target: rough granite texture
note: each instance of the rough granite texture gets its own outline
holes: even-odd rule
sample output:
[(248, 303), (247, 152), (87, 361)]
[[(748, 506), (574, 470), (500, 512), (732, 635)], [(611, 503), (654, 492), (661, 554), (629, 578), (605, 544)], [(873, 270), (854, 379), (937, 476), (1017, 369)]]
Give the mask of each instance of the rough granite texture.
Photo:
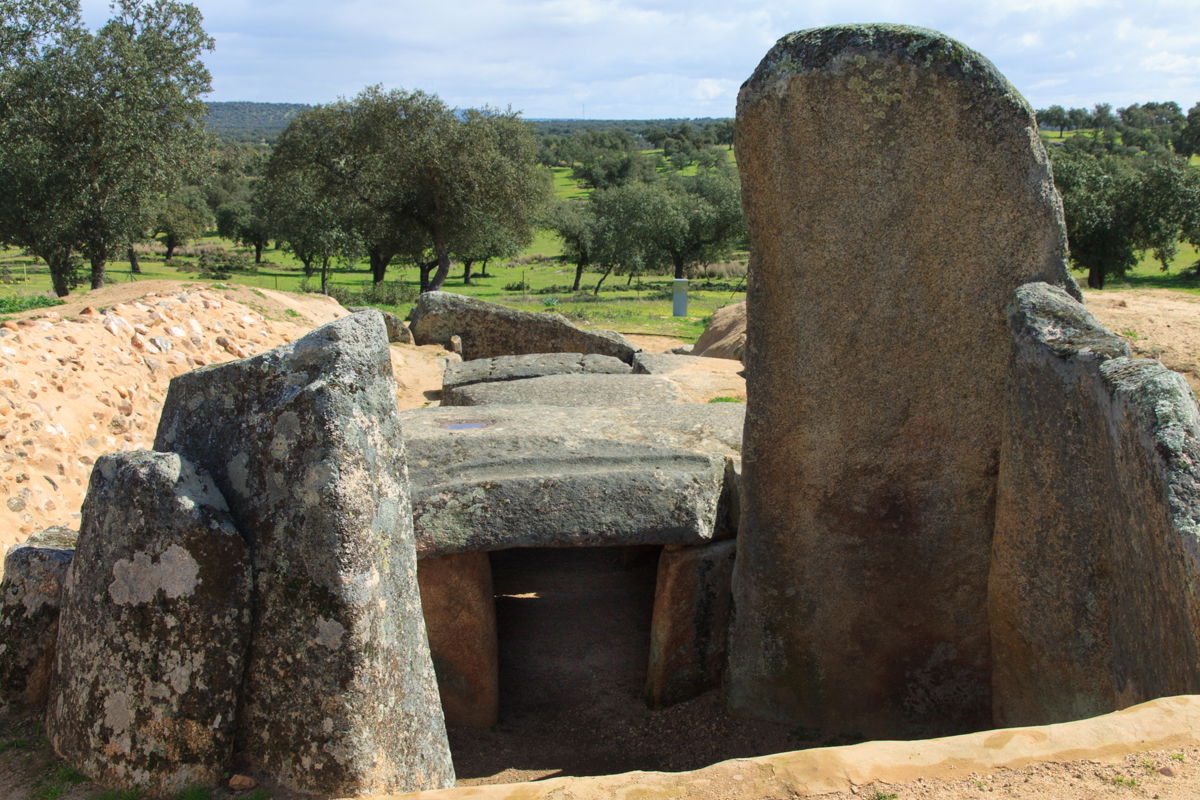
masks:
[(1000, 469), (990, 594), (996, 723), (1005, 726), (1054, 722), (1093, 716), (1161, 696), (1200, 692), (1200, 415), (1185, 379), (1155, 361), (1130, 359), (1129, 347), (1064, 292), (1042, 283), (1019, 288), (1009, 314), (1015, 341)]
[(169, 796), (189, 786), (220, 783), (230, 765), (239, 692), (250, 631), (251, 568), (245, 542), (232, 523), (224, 500), (209, 477), (177, 454), (136, 451), (101, 456), (95, 463), (83, 507), (77, 548), (64, 585), (54, 676), (46, 717), (47, 735), (57, 754), (90, 779), (111, 789), (137, 788), (155, 796)]
[(770, 51), (739, 93), (736, 144), (752, 250), (745, 359), (748, 392), (742, 521), (734, 583), (735, 608), (727, 698), (740, 711), (825, 731), (872, 736), (902, 736), (979, 729), (991, 721), (990, 636), (985, 598), (1010, 340), (1004, 313), (1015, 288), (1040, 279), (1076, 291), (1066, 268), (1067, 249), (1061, 206), (1030, 107), (984, 57), (933, 31), (898, 26), (862, 25), (813, 29), (786, 36)]
[(547, 353), (496, 357), (461, 362), (448, 365), (443, 376), (443, 390), (453, 389), (472, 384), (498, 382), (562, 374), (592, 373), (611, 374), (630, 374), (631, 366), (615, 357), (599, 355), (584, 355), (580, 353)]
[(385, 323), (389, 343), (413, 344), (413, 337), (404, 319), (394, 313), (380, 309), (375, 309), (369, 306), (356, 306), (347, 308), (353, 312), (373, 311), (381, 315)]
[(248, 768), (263, 770), (295, 790), (339, 795), (452, 786), (454, 777), (420, 605), (403, 448), (384, 321), (378, 314), (364, 311), (332, 322), (294, 342), (258, 356), (181, 375), (171, 382), (156, 439), (155, 449), (180, 452), (209, 471), (228, 501), (234, 521), (251, 546), (255, 571), (254, 631), (238, 733), (238, 748)]
[(444, 713), (447, 725), (486, 728), (496, 724), (499, 717), (499, 684), (497, 626), (490, 556), (485, 551), (422, 559), (418, 563), (418, 577), (425, 620)]
[(0, 586), (0, 713), (18, 713), (42, 708), (46, 701), (55, 653), (62, 586), (74, 553), (77, 532), (56, 526), (34, 534), (24, 542), (9, 549), (5, 559), (3, 579)]
[(737, 541), (728, 540), (698, 547), (664, 548), (659, 560), (651, 628), (650, 650), (646, 688), (647, 703), (653, 708), (660, 708), (691, 699), (710, 689), (720, 686), (725, 664), (728, 628), (732, 613), (731, 581)]
[(732, 534), (722, 521), (726, 456), (739, 452), (744, 408), (739, 404), (682, 404), (662, 408), (583, 408), (498, 406), (418, 409), (399, 414), (408, 448), (417, 547), (423, 558), (455, 553), (525, 547), (651, 544), (700, 544)]
[(441, 400), (443, 406), (536, 405), (588, 407), (656, 406), (690, 402), (688, 395), (680, 386), (670, 380), (646, 375), (590, 374), (580, 373), (553, 375), (494, 383), (478, 383), (444, 391)]
[(417, 345), (434, 343), (449, 347), (452, 335), (461, 337), (461, 354), (465, 360), (534, 353), (578, 352), (613, 356), (629, 364), (638, 349), (617, 333), (609, 331), (585, 331), (575, 327), (560, 314), (523, 311), (448, 292), (426, 292), (421, 295), (411, 313), (409, 326)]

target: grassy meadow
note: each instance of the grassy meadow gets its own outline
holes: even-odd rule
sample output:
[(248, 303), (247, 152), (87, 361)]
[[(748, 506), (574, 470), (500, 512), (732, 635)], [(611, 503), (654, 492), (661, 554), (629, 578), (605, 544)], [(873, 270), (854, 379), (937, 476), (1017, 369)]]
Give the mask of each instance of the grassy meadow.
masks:
[[(626, 333), (668, 335), (690, 342), (700, 335), (712, 313), (720, 307), (744, 299), (746, 253), (741, 253), (734, 263), (714, 265), (691, 280), (688, 317), (673, 318), (669, 275), (647, 275), (628, 280), (626, 276), (610, 275), (597, 296), (592, 293), (601, 273), (585, 271), (580, 293), (571, 292), (575, 266), (562, 260), (562, 242), (553, 231), (540, 230), (519, 257), (506, 263), (491, 262), (483, 276), (476, 265), (471, 285), (463, 285), (461, 265), (454, 265), (444, 289), (525, 310), (559, 312), (580, 326), (611, 329)], [(178, 249), (172, 264), (164, 263), (164, 249), (155, 242), (138, 246), (142, 272), (135, 276), (124, 260), (108, 264), (109, 282), (162, 279), (202, 282), (196, 263), (205, 248), (222, 248), (253, 256), (252, 250), (211, 235)], [(1123, 279), (1110, 281), (1106, 289), (1165, 288), (1200, 294), (1200, 250), (1185, 243), (1166, 272), (1149, 252), (1143, 254), (1139, 264)], [(52, 292), (48, 270), (39, 259), (14, 249), (0, 249), (0, 315), (13, 310), (25, 298)], [(283, 249), (267, 249), (263, 255), (263, 263), (219, 281), (292, 292), (313, 291), (320, 285), (317, 277), (306, 279), (299, 261)], [(365, 260), (349, 265), (340, 265), (330, 271), (330, 286), (358, 293), (370, 285), (370, 271)], [(553, 169), (554, 193), (559, 198), (584, 198), (591, 192), (575, 183), (566, 167)], [(388, 272), (387, 282), (407, 286), (406, 292), (413, 295), (420, 281), (416, 267), (392, 266)], [(386, 304), (366, 302), (406, 315), (413, 303)], [(1078, 271), (1075, 277), (1084, 285), (1087, 274)], [(1052, 142), (1059, 137), (1054, 133), (1042, 135)], [(86, 289), (78, 288), (72, 296), (81, 295)], [(1066, 136), (1087, 134), (1082, 130)]]

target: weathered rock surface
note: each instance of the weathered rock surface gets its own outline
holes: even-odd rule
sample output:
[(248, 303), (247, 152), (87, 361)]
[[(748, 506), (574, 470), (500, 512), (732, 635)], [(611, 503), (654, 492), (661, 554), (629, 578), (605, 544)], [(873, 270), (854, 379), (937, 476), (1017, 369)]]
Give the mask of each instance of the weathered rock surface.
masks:
[(20, 712), (39, 708), (45, 705), (54, 658), (63, 581), (74, 554), (77, 532), (59, 527), (36, 533), (23, 543), (10, 548), (5, 558), (3, 580), (0, 584), (0, 713)]
[(554, 375), (495, 383), (478, 383), (443, 391), (442, 406), (536, 405), (591, 407), (652, 406), (690, 402), (690, 398), (680, 386), (669, 380), (644, 375), (587, 374), (579, 373)]
[(418, 562), (418, 575), (423, 609), (446, 725), (486, 728), (496, 724), (499, 714), (499, 685), (496, 614), (490, 558), (487, 553), (478, 552), (423, 559)]
[(381, 315), (385, 324), (389, 343), (413, 344), (413, 337), (404, 320), (398, 315), (388, 311), (367, 306), (347, 307), (352, 312), (375, 311)]
[(734, 586), (737, 613), (732, 632), (727, 698), (741, 711), (830, 731), (887, 736), (980, 729), (991, 717), (991, 642), (987, 610), (988, 569), (1010, 343), (1004, 313), (1017, 286), (1039, 279), (1077, 291), (1065, 268), (1066, 242), (1061, 206), (1030, 107), (985, 58), (936, 32), (886, 24), (813, 29), (786, 36), (769, 52), (738, 95), (737, 150), (752, 249), (746, 360), (748, 393), (742, 521)]
[(461, 336), (463, 360), (533, 353), (578, 352), (613, 356), (629, 364), (637, 349), (617, 333), (609, 331), (585, 331), (575, 327), (560, 314), (522, 311), (448, 292), (426, 292), (421, 295), (410, 316), (410, 329), (417, 344), (437, 343), (449, 347), (451, 336)]
[(188, 373), (172, 381), (157, 434), (156, 449), (179, 452), (210, 471), (229, 504), (235, 523), (251, 544), (255, 571), (254, 640), (250, 651), (238, 745), (252, 768), (263, 770), (293, 789), (333, 794), (412, 790), (453, 784), (454, 779), (420, 605), (403, 452), (384, 322), (377, 314), (363, 311), (328, 324), (292, 343), (250, 359)]
[(47, 712), (47, 734), (56, 752), (92, 780), (113, 788), (136, 787), (156, 795), (169, 795), (191, 785), (220, 783), (231, 756), (238, 696), (250, 626), (251, 570), (245, 542), (232, 524), (225, 502), (209, 478), (179, 455), (139, 451), (102, 456), (95, 465), (85, 501), (77, 550), (67, 575), (61, 613), (53, 689)]
[(677, 405), (664, 408), (587, 408), (488, 406), (473, 408), (429, 408), (400, 414), (408, 451), (417, 546), (422, 557), (520, 547), (646, 544), (701, 544), (727, 535), (720, 507), (727, 455), (736, 455), (740, 448), (743, 407), (739, 404)]
[(650, 652), (646, 689), (647, 702), (653, 707), (659, 708), (693, 698), (707, 690), (719, 686), (725, 665), (726, 643), (732, 608), (731, 582), (736, 546), (736, 541), (730, 540), (702, 546), (664, 549), (659, 560), (652, 618)]
[(613, 356), (585, 355), (578, 353), (546, 353), (496, 357), (462, 362), (448, 365), (443, 378), (443, 389), (453, 389), (474, 384), (508, 381), (562, 374), (596, 373), (605, 374), (630, 374), (632, 370), (630, 365)]
[(737, 360), (742, 360), (746, 338), (746, 302), (743, 301), (719, 308), (713, 315), (709, 323), (690, 351), (690, 355)]
[(1007, 726), (1082, 718), (1161, 696), (1200, 691), (1200, 414), (1186, 380), (1155, 361), (1130, 359), (1128, 344), (1102, 328), (1093, 316), (1064, 292), (1042, 283), (1019, 288), (1010, 315), (1015, 342), (998, 487), (990, 604), (995, 669), (994, 700), (996, 723)]

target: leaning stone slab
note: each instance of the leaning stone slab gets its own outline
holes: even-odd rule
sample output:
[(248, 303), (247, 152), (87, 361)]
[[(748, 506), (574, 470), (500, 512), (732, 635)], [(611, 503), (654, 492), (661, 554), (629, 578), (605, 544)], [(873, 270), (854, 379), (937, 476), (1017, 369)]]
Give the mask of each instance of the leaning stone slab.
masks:
[(596, 407), (651, 406), (686, 403), (691, 399), (681, 387), (669, 380), (653, 376), (602, 374), (562, 374), (495, 383), (478, 383), (442, 391), (442, 406), (533, 405)]
[(748, 391), (743, 518), (739, 536), (728, 698), (741, 711), (824, 730), (875, 736), (945, 733), (987, 726), (991, 713), (991, 644), (987, 608), (988, 571), (1010, 339), (1005, 332), (1006, 308), (1017, 286), (1039, 279), (1077, 292), (1066, 268), (1066, 240), (1061, 206), (1031, 108), (983, 56), (934, 31), (890, 25), (848, 25), (802, 31), (780, 39), (739, 92), (737, 147), (752, 249), (745, 359)]
[(434, 343), (449, 346), (452, 335), (461, 337), (463, 359), (467, 360), (533, 353), (577, 352), (613, 356), (629, 364), (638, 349), (618, 334), (610, 331), (585, 331), (575, 327), (560, 314), (522, 311), (448, 292), (426, 292), (421, 295), (410, 316), (410, 329), (417, 345)]
[(650, 652), (646, 688), (647, 703), (654, 708), (660, 708), (690, 699), (720, 685), (725, 665), (728, 628), (732, 613), (731, 580), (736, 549), (734, 539), (696, 547), (664, 548), (659, 560), (651, 628)]
[(736, 455), (740, 449), (743, 409), (739, 404), (680, 405), (663, 408), (584, 408), (495, 406), (421, 409), (400, 413), (408, 453), (418, 550), (422, 557), (520, 547), (633, 545), (638, 544), (701, 544), (729, 535), (721, 505), (727, 455)]
[(443, 376), (443, 390), (454, 389), (473, 384), (499, 382), (562, 374), (594, 373), (607, 374), (629, 374), (632, 366), (612, 356), (594, 355), (584, 355), (580, 353), (549, 353), (498, 357), (472, 360), (449, 365)]
[(78, 546), (65, 583), (52, 694), (47, 710), (47, 734), (56, 752), (84, 775), (108, 788), (136, 788), (157, 796), (169, 796), (191, 785), (220, 783), (230, 763), (239, 690), (250, 629), (251, 570), (245, 542), (233, 525), (223, 498), (206, 475), (174, 453), (127, 452), (102, 456), (95, 464), (83, 507)]
[(183, 454), (208, 470), (227, 499), (236, 524), (251, 544), (255, 571), (255, 636), (249, 658), (239, 731), (240, 748), (249, 764), (296, 790), (341, 795), (438, 787), (452, 784), (454, 779), (419, 600), (402, 437), (397, 423), (395, 393), (384, 323), (377, 313), (362, 312), (331, 322), (295, 342), (255, 357), (191, 372), (173, 379), (165, 402), (155, 447)]
[(1001, 455), (990, 595), (996, 722), (1004, 726), (1078, 719), (1161, 696), (1200, 692), (1200, 414), (1186, 380), (1155, 361), (1130, 359), (1126, 342), (1107, 331), (1067, 293), (1042, 283), (1019, 288), (1009, 314), (1015, 343)]
[(45, 705), (55, 653), (62, 586), (75, 549), (77, 532), (56, 526), (32, 535), (24, 542), (9, 549), (5, 558), (3, 579), (0, 586), (0, 713), (16, 713), (38, 709)]

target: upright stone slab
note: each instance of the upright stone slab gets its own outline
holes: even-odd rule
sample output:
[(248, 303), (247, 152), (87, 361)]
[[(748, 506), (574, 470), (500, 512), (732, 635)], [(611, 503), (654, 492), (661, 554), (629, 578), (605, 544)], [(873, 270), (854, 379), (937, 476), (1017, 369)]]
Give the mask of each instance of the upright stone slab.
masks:
[(188, 786), (220, 783), (230, 764), (239, 691), (249, 637), (251, 574), (246, 545), (230, 519), (226, 504), (210, 479), (176, 453), (126, 452), (102, 456), (95, 464), (83, 507), (78, 546), (65, 583), (52, 694), (47, 709), (47, 734), (56, 752), (88, 778), (113, 789), (138, 788), (156, 796), (170, 796)]
[(730, 586), (736, 548), (734, 539), (701, 546), (664, 548), (659, 559), (651, 627), (650, 657), (647, 671), (646, 698), (651, 707), (660, 708), (688, 700), (720, 685), (726, 661), (726, 645), (732, 609)]
[(446, 787), (455, 781), (420, 607), (406, 469), (384, 322), (378, 314), (364, 311), (329, 323), (295, 342), (255, 357), (187, 373), (172, 380), (162, 414), (155, 448), (179, 452), (207, 468), (228, 500), (236, 525), (251, 542), (256, 580), (254, 627), (238, 740), (250, 768), (263, 770), (296, 790), (338, 795)]
[(51, 528), (34, 534), (26, 541), (10, 549), (5, 557), (3, 580), (0, 584), (0, 713), (16, 713), (38, 709), (45, 705), (55, 652), (63, 582), (74, 554), (77, 533), (65, 528)]
[(1011, 315), (1015, 343), (1001, 457), (990, 595), (996, 723), (1003, 726), (1050, 723), (1093, 716), (1158, 697), (1200, 692), (1200, 414), (1186, 380), (1155, 361), (1131, 359), (1125, 341), (1103, 329), (1085, 309), (1062, 291), (1040, 283), (1020, 288)]
[(490, 558), (486, 552), (471, 552), (418, 561), (418, 575), (422, 604), (442, 706), (447, 725), (485, 728), (497, 724), (499, 713), (499, 684), (496, 613)]
[(769, 52), (738, 95), (737, 148), (752, 249), (748, 318), (744, 504), (737, 561), (728, 699), (737, 710), (826, 730), (885, 736), (949, 732), (985, 726), (990, 722), (990, 639), (985, 598), (1009, 349), (1004, 310), (1017, 286), (1036, 279), (1071, 288), (1061, 207), (1030, 107), (984, 57), (933, 31), (884, 24), (813, 29), (786, 36)]

